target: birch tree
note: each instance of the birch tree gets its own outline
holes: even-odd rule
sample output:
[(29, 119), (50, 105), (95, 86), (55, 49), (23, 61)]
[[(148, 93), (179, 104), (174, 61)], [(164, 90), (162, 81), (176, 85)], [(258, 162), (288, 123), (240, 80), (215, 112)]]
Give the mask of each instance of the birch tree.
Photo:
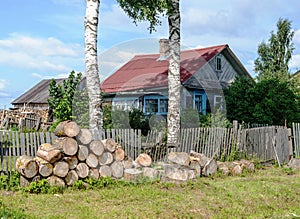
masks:
[(167, 14), (168, 18), (169, 30), (169, 38), (170, 54), (169, 61), (168, 84), (168, 95), (169, 99), (168, 104), (167, 129), (167, 141), (168, 145), (173, 146), (177, 146), (179, 141), (180, 121), (180, 60), (180, 15), (179, 4), (180, 0), (151, 0), (153, 1), (145, 0), (136, 1), (130, 0), (117, 0), (125, 12), (133, 19), (135, 23), (138, 21), (149, 21), (150, 25), (150, 32), (155, 31), (155, 26), (161, 24), (160, 15)]
[(100, 86), (100, 80), (98, 70), (97, 44), (98, 20), (99, 12), (100, 0), (86, 0), (86, 14), (84, 23), (85, 29), (85, 52), (86, 78), (86, 82), (89, 100), (89, 126), (95, 138), (98, 139), (100, 135), (100, 130), (101, 132), (103, 124), (102, 117), (102, 102)]

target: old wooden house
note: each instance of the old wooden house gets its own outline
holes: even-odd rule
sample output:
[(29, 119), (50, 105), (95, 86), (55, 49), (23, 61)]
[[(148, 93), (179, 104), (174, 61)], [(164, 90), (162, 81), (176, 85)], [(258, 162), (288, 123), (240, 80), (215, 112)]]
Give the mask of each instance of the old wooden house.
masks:
[[(137, 55), (125, 64), (102, 83), (101, 88), (104, 93), (105, 102), (111, 103), (113, 107), (120, 109), (128, 109), (137, 108), (143, 111), (147, 115), (155, 114), (166, 115), (168, 110), (168, 63), (169, 51), (168, 40), (161, 38), (160, 43), (159, 53), (155, 54)], [(212, 112), (221, 107), (224, 108), (224, 97), (222, 89), (229, 86), (234, 81), (236, 77), (251, 77), (247, 71), (233, 52), (228, 45), (219, 45), (211, 47), (181, 51), (180, 76), (181, 86), (181, 105), (182, 109), (193, 108), (204, 115), (208, 112)]]

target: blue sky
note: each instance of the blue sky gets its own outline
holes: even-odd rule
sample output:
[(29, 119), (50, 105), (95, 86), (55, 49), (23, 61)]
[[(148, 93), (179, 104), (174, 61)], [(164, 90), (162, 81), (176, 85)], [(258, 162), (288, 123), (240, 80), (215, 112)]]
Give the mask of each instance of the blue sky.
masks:
[[(16, 98), (43, 79), (63, 77), (67, 77), (70, 71), (84, 72), (84, 32), (85, 0), (17, 0), (13, 1), (2, 0), (0, 11), (0, 108), (9, 107), (12, 100)], [(300, 69), (300, 25), (298, 0), (212, 0), (208, 1), (188, 0), (181, 0), (181, 44), (189, 48), (202, 47), (223, 44), (228, 44), (253, 77), (253, 62), (257, 57), (257, 48), (260, 42), (269, 40), (271, 30), (276, 30), (276, 23), (280, 17), (292, 20), (292, 27), (295, 32), (294, 41), (295, 50), (290, 66), (292, 72)], [(98, 39), (99, 67), (101, 80), (106, 77), (136, 54), (145, 53), (158, 53), (158, 38), (168, 38), (168, 28), (166, 18), (162, 18), (162, 26), (157, 27), (157, 32), (149, 34), (147, 23), (141, 23), (136, 26), (122, 11), (114, 0), (101, 0), (100, 8), (99, 33)]]

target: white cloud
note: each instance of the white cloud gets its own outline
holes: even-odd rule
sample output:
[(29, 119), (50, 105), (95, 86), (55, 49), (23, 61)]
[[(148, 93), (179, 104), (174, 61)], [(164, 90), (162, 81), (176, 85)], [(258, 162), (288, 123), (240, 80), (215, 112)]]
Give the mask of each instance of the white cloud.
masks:
[(73, 63), (76, 63), (77, 59), (83, 55), (83, 49), (77, 44), (66, 44), (59, 40), (53, 37), (45, 38), (37, 38), (15, 34), (12, 34), (10, 38), (4, 39), (0, 39), (0, 64), (10, 66), (21, 68), (43, 71), (67, 72), (72, 69), (64, 64), (71, 63), (74, 59)]
[(300, 67), (300, 54), (295, 54), (297, 55), (293, 55), (292, 58), (292, 59), (290, 63), (289, 67), (293, 69), (298, 69), (299, 71)]
[(8, 84), (6, 80), (4, 79), (0, 79), (0, 90), (3, 90), (7, 85)]

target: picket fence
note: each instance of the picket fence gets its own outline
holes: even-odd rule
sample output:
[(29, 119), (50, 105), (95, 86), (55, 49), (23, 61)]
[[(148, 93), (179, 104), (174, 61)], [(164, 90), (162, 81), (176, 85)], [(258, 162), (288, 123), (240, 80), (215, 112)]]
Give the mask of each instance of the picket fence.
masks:
[[(9, 173), (15, 169), (15, 163), (17, 158), (22, 155), (27, 155), (33, 157), (36, 155), (37, 150), (40, 145), (44, 143), (48, 143), (52, 144), (57, 137), (53, 133), (47, 132), (37, 132), (25, 133), (9, 131), (0, 131), (0, 174), (5, 173)], [(108, 138), (112, 138), (124, 148), (128, 156), (135, 158), (141, 153), (141, 130), (125, 129), (115, 129), (111, 130), (106, 130), (102, 134), (102, 139)]]
[(292, 126), (293, 132), (292, 130), (294, 149), (294, 153), (296, 157), (300, 157), (300, 123), (293, 123)]
[[(164, 143), (164, 133), (157, 131), (151, 131), (146, 138), (142, 138), (141, 130), (125, 129), (106, 130), (102, 135), (102, 139), (108, 138), (112, 138), (124, 148), (127, 155), (134, 159), (141, 153), (146, 152), (152, 157), (154, 161), (165, 161), (167, 154), (171, 151), (185, 152), (189, 153), (192, 150), (204, 154), (209, 157), (213, 157), (217, 159), (225, 159), (234, 155), (234, 153), (244, 154), (248, 158), (256, 158), (265, 161), (273, 160), (281, 164), (288, 162), (293, 153), (292, 141), (289, 141), (291, 134), (289, 129), (282, 127), (268, 126), (248, 129), (220, 128), (189, 128), (181, 129), (180, 136), (180, 143), (178, 148), (167, 148)], [(55, 140), (56, 136), (49, 132), (24, 133), (5, 131), (0, 131), (0, 173), (6, 173), (14, 170), (14, 165), (17, 158), (21, 155), (28, 155), (34, 157), (39, 145), (46, 142), (51, 143)], [(297, 126), (299, 134), (299, 126)], [(299, 148), (299, 140), (297, 144)]]

